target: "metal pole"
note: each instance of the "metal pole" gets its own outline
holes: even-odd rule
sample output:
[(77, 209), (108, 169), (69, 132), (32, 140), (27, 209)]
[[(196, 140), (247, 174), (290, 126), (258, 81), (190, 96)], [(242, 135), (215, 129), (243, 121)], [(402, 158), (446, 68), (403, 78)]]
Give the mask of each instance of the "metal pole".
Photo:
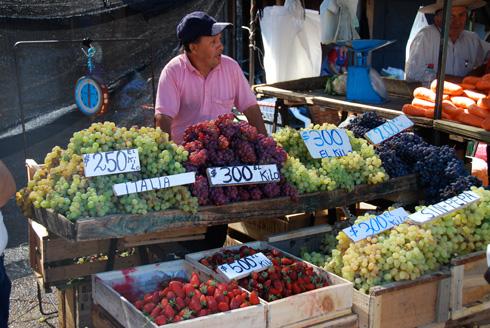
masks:
[[(447, 55), (447, 47), (449, 35), (449, 29), (451, 17), (452, 0), (444, 0), (443, 15), (442, 28), (439, 49), (437, 77), (438, 84), (437, 84), (435, 108), (434, 119), (441, 119), (442, 113), (443, 83), (445, 78), (445, 71)], [(440, 133), (436, 130), (434, 136), (434, 141), (436, 145), (440, 143)]]
[(255, 72), (255, 54), (254, 56), (255, 43), (255, 0), (251, 0), (250, 3), (250, 18), (249, 29), (250, 27), (249, 36), (249, 84), (252, 85), (254, 84)]

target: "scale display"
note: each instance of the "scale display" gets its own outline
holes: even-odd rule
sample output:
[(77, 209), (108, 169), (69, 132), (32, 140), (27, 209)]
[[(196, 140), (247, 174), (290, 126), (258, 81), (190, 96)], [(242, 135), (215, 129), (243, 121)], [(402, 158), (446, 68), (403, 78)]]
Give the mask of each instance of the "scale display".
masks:
[(105, 112), (107, 108), (108, 104), (108, 91), (106, 86), (100, 83), (92, 77), (84, 76), (79, 79), (76, 84), (75, 91), (75, 99), (77, 106), (81, 112), (86, 115), (91, 116), (97, 114), (101, 114)]

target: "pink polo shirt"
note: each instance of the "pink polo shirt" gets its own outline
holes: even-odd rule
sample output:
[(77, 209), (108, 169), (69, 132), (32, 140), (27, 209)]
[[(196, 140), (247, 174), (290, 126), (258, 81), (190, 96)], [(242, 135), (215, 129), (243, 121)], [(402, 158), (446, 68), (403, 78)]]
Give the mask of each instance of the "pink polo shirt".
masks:
[(211, 71), (205, 79), (192, 65), (185, 54), (181, 54), (170, 61), (163, 69), (160, 77), (156, 99), (155, 113), (164, 114), (172, 118), (171, 132), (173, 141), (179, 144), (183, 141), (183, 133), (188, 126), (207, 120), (215, 119), (222, 114), (230, 113), (233, 105), (241, 112), (252, 106), (257, 104), (256, 98), (251, 89), (238, 63), (228, 56), (222, 55), (220, 64)]

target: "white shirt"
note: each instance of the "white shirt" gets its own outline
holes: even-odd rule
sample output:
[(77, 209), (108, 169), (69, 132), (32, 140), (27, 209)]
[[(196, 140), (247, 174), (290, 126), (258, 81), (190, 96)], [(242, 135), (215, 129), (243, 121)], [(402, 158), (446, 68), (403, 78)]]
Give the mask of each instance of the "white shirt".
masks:
[[(432, 64), (434, 68), (434, 72), (437, 72), (438, 66), (439, 47), (441, 34), (438, 28), (434, 24), (424, 28), (417, 34), (412, 43), (410, 49), (409, 56), (406, 62), (405, 72), (407, 80), (416, 81), (424, 81), (424, 74), (428, 65)], [(473, 69), (483, 64), (485, 58), (486, 52), (483, 45), (486, 43), (480, 39), (476, 33), (464, 30), (454, 44), (449, 38), (448, 42), (446, 66), (446, 74), (458, 76), (465, 76)]]
[(8, 240), (8, 236), (6, 228), (3, 221), (3, 217), (1, 211), (0, 212), (0, 256), (2, 255), (7, 245)]

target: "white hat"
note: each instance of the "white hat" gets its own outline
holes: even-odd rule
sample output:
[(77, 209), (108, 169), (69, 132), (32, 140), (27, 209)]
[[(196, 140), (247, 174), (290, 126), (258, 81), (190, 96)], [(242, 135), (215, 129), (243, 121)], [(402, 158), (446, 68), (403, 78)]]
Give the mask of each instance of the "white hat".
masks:
[[(480, 0), (455, 0), (453, 1), (452, 2), (452, 7), (462, 6), (466, 7), (470, 10), (473, 10), (482, 7), (486, 5), (486, 1)], [(427, 14), (433, 14), (442, 9), (443, 7), (443, 0), (437, 0), (436, 3), (426, 6), (422, 7), (419, 11), (419, 12)]]

